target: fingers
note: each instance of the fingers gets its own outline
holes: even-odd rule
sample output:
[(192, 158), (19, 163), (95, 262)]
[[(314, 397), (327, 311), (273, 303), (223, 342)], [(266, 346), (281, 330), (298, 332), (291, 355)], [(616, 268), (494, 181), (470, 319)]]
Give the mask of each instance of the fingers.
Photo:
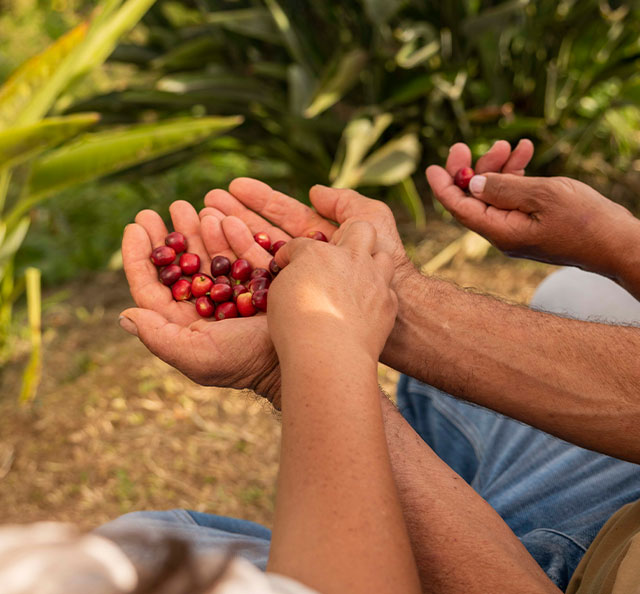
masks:
[(207, 216), (213, 216), (218, 219), (221, 220), (226, 216), (223, 212), (213, 207), (203, 207), (198, 214), (201, 219)]
[(188, 349), (184, 348), (186, 343), (189, 330), (183, 326), (171, 322), (159, 313), (151, 309), (131, 308), (121, 312), (121, 326), (128, 332), (136, 335), (151, 352), (166, 362), (182, 369), (181, 355), (188, 356)]
[(138, 306), (144, 308), (152, 309), (159, 312), (173, 323), (188, 324), (198, 317), (194, 309), (187, 304), (174, 301), (170, 289), (162, 284), (158, 279), (158, 270), (149, 259), (152, 249), (151, 240), (146, 229), (135, 222), (125, 228), (122, 245), (123, 264), (131, 295)]
[(135, 218), (135, 222), (145, 229), (151, 242), (151, 249), (163, 245), (165, 239), (168, 234), (168, 231), (161, 216), (156, 212), (148, 209), (139, 212)]
[[(208, 214), (200, 218), (200, 229), (203, 243), (210, 259), (218, 255), (224, 256), (232, 261), (236, 259), (234, 252), (230, 247), (227, 239), (222, 228), (221, 221), (225, 218), (223, 214), (221, 218), (213, 214)], [(205, 210), (215, 210), (213, 209), (202, 209)]]
[(473, 176), (469, 188), (474, 197), (479, 199), (498, 208), (506, 210), (519, 210), (526, 213), (536, 212), (537, 204), (536, 197), (547, 182), (544, 178), (534, 178), (511, 174), (503, 174), (489, 173), (482, 176)]
[(200, 219), (194, 207), (186, 201), (180, 200), (172, 203), (169, 209), (174, 229), (182, 233), (187, 238), (187, 251), (196, 254), (200, 257), (203, 268), (208, 268), (210, 259), (201, 236)]
[(284, 268), (303, 250), (312, 245), (315, 240), (304, 238), (294, 238), (281, 247), (276, 253), (274, 257), (279, 268)]
[(392, 257), (386, 252), (376, 252), (373, 256), (374, 265), (383, 277), (386, 284), (390, 285), (395, 272), (395, 266)]
[(482, 234), (489, 233), (487, 217), (487, 203), (475, 197), (467, 195), (453, 183), (451, 176), (442, 168), (438, 166), (430, 166), (427, 170), (427, 179), (436, 197), (451, 214), (465, 226)]
[[(353, 190), (328, 187), (321, 185), (314, 185), (309, 192), (310, 199), (319, 214), (326, 218), (341, 224), (351, 217), (362, 219), (366, 216), (370, 219), (390, 215), (390, 209), (381, 201), (368, 198)], [(336, 232), (336, 227), (332, 225), (332, 234)], [(324, 233), (330, 238), (330, 234)]]
[(125, 228), (122, 245), (123, 264), (132, 297), (139, 306), (144, 307), (150, 303), (157, 303), (160, 308), (170, 305), (173, 301), (170, 290), (159, 282), (157, 269), (150, 260), (150, 256), (152, 249), (152, 243), (148, 232), (142, 225), (135, 223), (129, 225)]
[(458, 170), (464, 167), (470, 167), (472, 163), (472, 158), (471, 151), (467, 145), (463, 143), (455, 143), (450, 149), (445, 167), (447, 171), (452, 177), (456, 174)]
[(357, 252), (365, 251), (369, 254), (373, 254), (376, 246), (377, 234), (375, 228), (371, 224), (364, 221), (353, 221), (345, 224), (336, 245), (340, 247), (345, 247)]
[[(297, 200), (273, 189), (265, 183), (249, 178), (237, 178), (230, 183), (230, 193), (251, 210), (258, 212), (264, 217), (294, 237), (306, 236), (309, 231), (322, 231), (329, 239), (335, 230), (334, 226), (311, 208)], [(273, 240), (281, 239), (285, 240), (289, 237), (272, 237)]]
[(287, 241), (290, 237), (287, 233), (272, 224), (249, 207), (249, 208), (240, 200), (233, 195), (226, 191), (221, 189), (214, 189), (205, 196), (205, 204), (207, 208), (212, 208), (226, 216), (234, 216), (244, 221), (251, 231), (252, 234), (262, 231), (267, 232), (273, 242), (281, 240)]
[(254, 268), (257, 267), (268, 268), (272, 257), (270, 253), (265, 250), (255, 241), (252, 233), (248, 226), (239, 217), (229, 216), (223, 219), (221, 223), (222, 230), (230, 248), (238, 258), (244, 258), (250, 262)]
[(502, 173), (510, 173), (518, 175), (524, 175), (524, 170), (531, 160), (534, 153), (534, 147), (532, 142), (528, 139), (522, 139), (518, 144), (511, 154), (509, 158), (502, 168)]
[(500, 140), (495, 142), (488, 152), (478, 159), (475, 168), (475, 173), (496, 172), (500, 172), (511, 156), (511, 147), (508, 141)]

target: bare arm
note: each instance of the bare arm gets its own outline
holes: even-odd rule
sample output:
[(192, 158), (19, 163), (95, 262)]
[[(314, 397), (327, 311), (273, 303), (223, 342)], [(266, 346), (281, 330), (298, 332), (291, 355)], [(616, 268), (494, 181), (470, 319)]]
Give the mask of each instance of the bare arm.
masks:
[(394, 474), (424, 592), (455, 594), (484, 594), (488, 592), (539, 594), (560, 592), (550, 580), (501, 518), (484, 500), (436, 455), (412, 429), (387, 398), (381, 395), (385, 431)]
[(377, 386), (377, 359), (395, 318), (396, 302), (387, 285), (394, 271), (390, 257), (379, 253), (373, 257), (361, 251), (363, 246), (374, 249), (375, 231), (372, 226), (360, 222), (344, 232), (337, 246), (306, 240), (294, 240), (279, 250), (276, 259), (284, 267), (291, 253), (295, 256), (270, 287), (268, 324), (282, 367), (282, 449), (272, 544), (268, 569), (292, 577), (324, 593), (419, 593), (419, 581), (388, 456)]
[(640, 328), (608, 325), (572, 320), (504, 303), (489, 297), (469, 293), (449, 283), (413, 273), (407, 275), (402, 282), (404, 289), (398, 293), (399, 313), (395, 328), (385, 348), (386, 363), (408, 374), (451, 394), (487, 407), (527, 423), (576, 444), (634, 462), (640, 462), (640, 366), (637, 361), (640, 350)]

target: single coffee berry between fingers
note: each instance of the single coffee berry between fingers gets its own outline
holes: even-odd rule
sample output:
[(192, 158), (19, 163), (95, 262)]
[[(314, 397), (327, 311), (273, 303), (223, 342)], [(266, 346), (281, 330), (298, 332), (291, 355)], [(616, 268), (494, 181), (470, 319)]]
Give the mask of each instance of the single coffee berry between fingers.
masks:
[(468, 190), (470, 180), (475, 174), (473, 169), (469, 167), (464, 167), (457, 171), (454, 177), (454, 184), (464, 191)]

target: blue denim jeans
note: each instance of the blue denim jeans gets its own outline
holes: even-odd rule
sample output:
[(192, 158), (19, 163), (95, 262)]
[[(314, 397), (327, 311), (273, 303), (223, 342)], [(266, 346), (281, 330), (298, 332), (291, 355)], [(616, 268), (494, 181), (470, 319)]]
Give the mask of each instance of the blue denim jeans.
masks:
[[(577, 564), (603, 524), (621, 506), (640, 497), (640, 466), (625, 462), (572, 445), (538, 430), (489, 410), (463, 402), (417, 380), (403, 376), (398, 384), (398, 407), (404, 417), (431, 448), (497, 511), (556, 585), (564, 591)], [(253, 522), (182, 510), (163, 512), (133, 512), (101, 527), (98, 531), (106, 536), (123, 528), (134, 530), (162, 530), (190, 541), (198, 551), (229, 547), (262, 569), (266, 567), (271, 531)], [(535, 297), (532, 306), (571, 316), (571, 304), (566, 303), (569, 296), (572, 303), (583, 295), (592, 302), (578, 306), (580, 317), (598, 316), (618, 321), (640, 321), (640, 304), (610, 281), (571, 269), (564, 269), (544, 282), (544, 299)], [(579, 284), (589, 282), (589, 291), (581, 291)]]

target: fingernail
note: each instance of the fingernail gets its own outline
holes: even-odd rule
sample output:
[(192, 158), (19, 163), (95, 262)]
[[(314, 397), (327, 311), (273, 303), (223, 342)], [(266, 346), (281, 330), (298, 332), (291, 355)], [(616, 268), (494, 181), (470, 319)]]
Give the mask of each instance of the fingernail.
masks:
[(135, 336), (139, 336), (138, 335), (137, 327), (133, 321), (128, 318), (124, 316), (120, 316), (118, 322), (122, 329), (131, 334)]
[(486, 182), (487, 177), (480, 175), (476, 175), (472, 177), (469, 183), (469, 189), (472, 194), (480, 194), (483, 192)]

